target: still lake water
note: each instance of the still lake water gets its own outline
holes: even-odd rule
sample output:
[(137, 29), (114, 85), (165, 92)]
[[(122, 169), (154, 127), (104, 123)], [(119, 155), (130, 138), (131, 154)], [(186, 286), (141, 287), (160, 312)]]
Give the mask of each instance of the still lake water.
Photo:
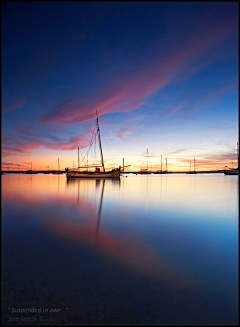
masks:
[(67, 180), (66, 175), (43, 175), (6, 174), (1, 176), (2, 186), (2, 325), (238, 325), (238, 176), (226, 176), (222, 174), (196, 174), (138, 175), (126, 174), (118, 180), (91, 180), (87, 179)]

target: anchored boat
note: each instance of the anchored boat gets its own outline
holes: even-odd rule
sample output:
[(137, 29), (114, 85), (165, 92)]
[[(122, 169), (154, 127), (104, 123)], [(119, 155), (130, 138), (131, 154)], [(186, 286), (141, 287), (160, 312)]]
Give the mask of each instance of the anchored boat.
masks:
[(162, 170), (162, 154), (161, 157), (161, 170), (157, 170), (157, 171), (153, 173), (155, 174), (166, 174), (167, 172), (167, 157), (166, 160), (166, 170)]
[(195, 157), (194, 159), (194, 170), (191, 170), (191, 160), (190, 163), (190, 171), (186, 173), (189, 174), (196, 174), (197, 172), (196, 173), (195, 162)]
[(146, 169), (142, 169), (137, 173), (142, 174), (152, 174), (152, 172), (148, 170), (148, 156), (149, 158), (148, 147), (147, 149), (147, 168)]
[(237, 153), (238, 167), (236, 168), (229, 168), (229, 169), (224, 171), (224, 174), (227, 175), (239, 175), (239, 160), (238, 145), (238, 141), (237, 144)]
[[(117, 167), (119, 168), (114, 168), (110, 170), (106, 170), (104, 164), (102, 148), (101, 143), (100, 130), (98, 122), (98, 115), (97, 115), (96, 122), (96, 128), (95, 135), (92, 139), (93, 141), (95, 136), (96, 137), (98, 138), (99, 147), (101, 156), (101, 163), (99, 164), (94, 163), (89, 165), (88, 164), (83, 166), (79, 165), (77, 169), (71, 168), (65, 168), (65, 170), (67, 174), (67, 178), (119, 178), (120, 176), (121, 170), (121, 166)], [(89, 149), (93, 144), (93, 142), (89, 145)]]

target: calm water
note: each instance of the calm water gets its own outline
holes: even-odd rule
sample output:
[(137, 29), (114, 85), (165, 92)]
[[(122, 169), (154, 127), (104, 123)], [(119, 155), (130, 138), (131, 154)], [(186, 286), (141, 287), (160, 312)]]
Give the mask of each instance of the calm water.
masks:
[(118, 180), (67, 180), (65, 175), (40, 175), (7, 174), (2, 176), (2, 325), (190, 325), (238, 325), (238, 176), (226, 176), (219, 174), (124, 175)]

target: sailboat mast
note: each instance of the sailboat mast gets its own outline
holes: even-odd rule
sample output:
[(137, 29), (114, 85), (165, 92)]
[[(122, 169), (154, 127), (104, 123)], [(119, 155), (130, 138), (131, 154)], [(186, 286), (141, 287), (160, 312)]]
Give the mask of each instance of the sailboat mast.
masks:
[(88, 151), (87, 153), (87, 172), (88, 170)]
[(103, 158), (101, 143), (100, 132), (98, 121), (98, 117), (97, 110), (96, 108), (97, 121), (96, 119), (97, 125), (97, 131), (99, 140), (99, 144), (101, 156), (103, 171), (104, 173), (105, 171), (105, 170)]
[(238, 141), (237, 143), (237, 160), (238, 164), (237, 168), (239, 168), (239, 159), (238, 146)]
[(147, 172), (148, 170), (148, 147), (147, 149)]

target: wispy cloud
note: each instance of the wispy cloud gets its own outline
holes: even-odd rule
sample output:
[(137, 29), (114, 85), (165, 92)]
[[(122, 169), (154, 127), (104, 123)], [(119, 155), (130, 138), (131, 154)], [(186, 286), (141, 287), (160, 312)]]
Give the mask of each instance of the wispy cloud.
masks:
[(180, 149), (178, 149), (174, 151), (169, 152), (165, 155), (172, 155), (181, 153), (186, 151), (190, 149), (182, 148)]
[[(197, 167), (199, 168), (204, 167), (202, 168), (211, 167), (219, 167), (219, 169), (224, 169), (225, 166), (232, 166), (232, 163), (235, 167), (236, 166), (237, 158), (237, 154), (232, 152), (227, 152), (229, 153), (214, 154), (208, 155), (210, 154), (202, 154), (200, 158), (195, 158), (195, 162)], [(191, 159), (184, 157), (186, 158), (174, 158), (174, 161), (178, 163), (185, 163), (187, 167), (190, 163), (190, 160), (193, 165), (193, 158), (189, 158)]]
[[(82, 122), (94, 118), (96, 114), (96, 107), (100, 115), (115, 112), (122, 112), (134, 110), (144, 104), (149, 96), (168, 85), (180, 76), (188, 76), (188, 78), (195, 74), (206, 65), (210, 62), (202, 60), (200, 65), (198, 60), (209, 52), (208, 51), (231, 35), (237, 28), (237, 22), (233, 21), (226, 25), (212, 30), (207, 34), (198, 35), (198, 38), (192, 36), (193, 41), (186, 46), (183, 44), (182, 49), (178, 49), (173, 55), (156, 63), (139, 73), (125, 79), (125, 81), (114, 88), (110, 88), (105, 92), (91, 99), (72, 99), (53, 108), (51, 112), (42, 121), (61, 124), (73, 124), (77, 122)], [(181, 105), (169, 110), (166, 116), (180, 109)], [(214, 55), (210, 60), (214, 62)]]
[(234, 82), (230, 83), (221, 87), (217, 88), (213, 91), (211, 92), (211, 96), (215, 99), (219, 97), (223, 96), (227, 94), (233, 94), (237, 92), (238, 90), (238, 84), (237, 82)]
[(170, 109), (166, 112), (160, 115), (161, 120), (162, 119), (167, 117), (171, 115), (179, 110), (184, 107), (183, 104), (179, 104), (181, 105), (175, 106), (175, 107)]
[(117, 132), (113, 132), (113, 135), (117, 138), (125, 142), (129, 142), (126, 138), (126, 136), (131, 134), (134, 133), (136, 127), (132, 124), (132, 125), (126, 127), (120, 128)]
[(5, 157), (10, 155), (14, 153), (26, 153), (30, 152), (35, 149), (42, 147), (54, 150), (67, 151), (76, 149), (77, 147), (84, 148), (86, 147), (86, 142), (88, 136), (90, 139), (90, 132), (85, 134), (84, 136), (74, 135), (70, 135), (68, 134), (65, 138), (54, 135), (52, 132), (36, 127), (34, 128), (26, 124), (25, 124), (20, 127), (14, 129), (14, 134), (4, 135), (2, 139), (2, 156)]
[(3, 107), (2, 112), (2, 113), (6, 113), (16, 109), (22, 108), (26, 103), (25, 101), (19, 101), (19, 102), (7, 105), (8, 106)]
[(1, 163), (2, 169), (6, 169), (11, 168), (12, 170), (17, 169), (15, 170), (27, 169), (30, 167), (28, 166), (32, 163), (16, 164), (18, 163), (8, 162), (3, 162)]

